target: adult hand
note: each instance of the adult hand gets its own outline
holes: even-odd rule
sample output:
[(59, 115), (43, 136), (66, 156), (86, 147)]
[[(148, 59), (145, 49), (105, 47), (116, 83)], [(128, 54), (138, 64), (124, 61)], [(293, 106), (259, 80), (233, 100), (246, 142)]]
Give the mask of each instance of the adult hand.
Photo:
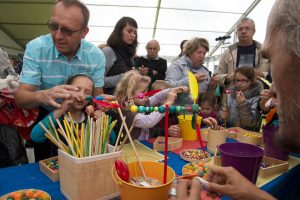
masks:
[(57, 104), (56, 99), (67, 99), (72, 97), (76, 99), (80, 100), (80, 97), (73, 92), (78, 90), (78, 88), (77, 87), (70, 85), (60, 85), (46, 90), (42, 90), (38, 92), (38, 97), (39, 102), (43, 104), (52, 106), (56, 108), (60, 108), (61, 106), (62, 105), (58, 103)]
[(213, 127), (211, 128), (218, 126), (218, 123), (216, 119), (211, 117), (207, 117), (209, 118), (204, 118), (203, 121), (203, 123), (210, 127)]
[(201, 193), (202, 187), (200, 183), (197, 179), (193, 179), (192, 181), (184, 179), (180, 179), (178, 180), (177, 189), (177, 197), (171, 197), (171, 200), (200, 200), (201, 198)]
[(225, 167), (211, 166), (209, 172), (207, 176), (207, 180), (209, 183), (205, 185), (209, 195), (213, 197), (222, 194), (230, 197), (233, 199), (241, 199), (245, 200), (256, 199), (274, 199), (272, 196), (262, 191), (253, 184), (247, 179), (243, 176), (235, 169), (232, 167)]
[(148, 71), (149, 69), (143, 65), (142, 66), (138, 68), (140, 73), (143, 75), (147, 75), (148, 73)]
[(201, 82), (207, 79), (207, 75), (204, 73), (197, 73), (195, 74), (194, 74), (198, 82)]
[(232, 82), (233, 81), (234, 73), (230, 73), (232, 74), (228, 74), (225, 78), (225, 84), (228, 84)]
[(210, 88), (216, 89), (215, 88), (217, 87), (219, 79), (218, 80), (218, 76), (214, 75), (211, 77), (210, 84)]
[(240, 104), (244, 103), (246, 101), (246, 97), (244, 95), (242, 91), (238, 91), (237, 94), (237, 103)]
[(181, 135), (180, 130), (181, 132), (179, 125), (178, 124), (176, 125), (171, 125), (168, 129), (169, 136), (174, 137), (180, 137)]

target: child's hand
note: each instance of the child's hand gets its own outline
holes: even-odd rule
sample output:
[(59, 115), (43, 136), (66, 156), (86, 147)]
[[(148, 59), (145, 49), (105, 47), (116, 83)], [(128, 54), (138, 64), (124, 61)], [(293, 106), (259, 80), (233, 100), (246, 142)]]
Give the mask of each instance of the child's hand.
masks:
[(174, 137), (180, 137), (181, 136), (180, 129), (179, 125), (178, 124), (176, 125), (171, 125), (168, 130), (169, 136)]
[(217, 120), (211, 117), (207, 117), (209, 118), (204, 118), (203, 121), (203, 123), (210, 127), (214, 128), (214, 127), (218, 126), (218, 124)]
[(177, 93), (170, 91), (167, 96), (167, 102), (164, 104), (173, 105), (177, 97)]
[(53, 115), (54, 118), (57, 119), (61, 117), (61, 116), (65, 114), (65, 113), (73, 102), (74, 102), (74, 99), (65, 99), (61, 105), (61, 107), (54, 110)]
[(173, 92), (178, 94), (179, 93), (183, 93), (181, 92), (188, 93), (189, 91), (189, 87), (185, 86), (178, 86), (180, 87), (171, 88), (171, 91), (169, 92)]
[(100, 118), (103, 112), (104, 111), (98, 110), (96, 110), (93, 114), (93, 116), (95, 119), (96, 120)]
[(220, 114), (221, 120), (222, 118), (225, 122), (226, 121), (229, 115), (226, 109), (221, 109)]
[(237, 103), (240, 104), (244, 103), (246, 100), (246, 99), (242, 91), (238, 91), (237, 94)]

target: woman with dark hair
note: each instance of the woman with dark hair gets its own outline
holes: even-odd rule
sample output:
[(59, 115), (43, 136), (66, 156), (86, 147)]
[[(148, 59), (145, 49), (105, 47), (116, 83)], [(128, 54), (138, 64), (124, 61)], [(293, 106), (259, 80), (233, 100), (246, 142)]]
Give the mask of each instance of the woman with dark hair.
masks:
[(117, 84), (122, 77), (124, 73), (132, 69), (134, 65), (133, 60), (136, 50), (138, 42), (137, 41), (137, 31), (138, 27), (137, 23), (133, 18), (127, 17), (122, 17), (117, 23), (113, 31), (109, 37), (107, 41), (107, 47), (103, 48), (102, 50), (105, 56), (106, 60), (105, 74), (104, 83), (105, 81), (104, 89), (104, 93), (109, 94), (113, 94), (115, 88)]

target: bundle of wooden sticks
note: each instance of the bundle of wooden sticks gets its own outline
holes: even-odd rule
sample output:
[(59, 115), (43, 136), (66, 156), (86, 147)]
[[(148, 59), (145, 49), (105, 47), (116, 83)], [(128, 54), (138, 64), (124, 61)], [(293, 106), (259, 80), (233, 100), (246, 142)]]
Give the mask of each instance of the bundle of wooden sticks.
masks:
[[(88, 117), (86, 123), (81, 123), (81, 125), (74, 123), (72, 117), (70, 113), (68, 113), (69, 121), (65, 116), (62, 123), (57, 119), (54, 123), (51, 117), (48, 118), (50, 123), (46, 126), (40, 122), (39, 125), (44, 129), (46, 137), (62, 150), (76, 157), (86, 157), (96, 155), (103, 154), (107, 152), (107, 145), (109, 141), (110, 135), (113, 129), (117, 122), (112, 120), (111, 116), (107, 115), (103, 112), (100, 118), (95, 121), (93, 117)], [(54, 125), (57, 124), (58, 128)]]

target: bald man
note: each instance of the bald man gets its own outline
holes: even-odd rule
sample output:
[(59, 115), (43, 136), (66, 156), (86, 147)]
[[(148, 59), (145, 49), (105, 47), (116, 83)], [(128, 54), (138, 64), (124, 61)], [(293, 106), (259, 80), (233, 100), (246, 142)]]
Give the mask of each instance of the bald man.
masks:
[(151, 40), (146, 44), (147, 55), (145, 56), (140, 57), (135, 60), (135, 66), (142, 74), (147, 75), (152, 78), (151, 79), (151, 83), (152, 83), (156, 80), (164, 80), (165, 78), (165, 74), (167, 67), (167, 62), (165, 59), (161, 58), (157, 55), (160, 50), (160, 46), (158, 41), (156, 40)]

